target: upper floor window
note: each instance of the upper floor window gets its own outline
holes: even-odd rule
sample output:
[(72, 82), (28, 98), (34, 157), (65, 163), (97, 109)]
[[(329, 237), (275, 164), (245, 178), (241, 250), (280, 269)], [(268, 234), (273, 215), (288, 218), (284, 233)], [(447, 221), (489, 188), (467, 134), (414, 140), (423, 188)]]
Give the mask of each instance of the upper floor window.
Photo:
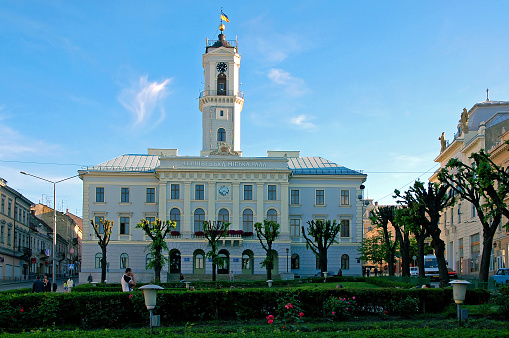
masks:
[(180, 188), (179, 184), (171, 184), (170, 190), (171, 194), (171, 199), (179, 199), (179, 186)]
[(276, 185), (268, 185), (268, 200), (276, 200), (277, 198), (276, 189)]
[(246, 232), (253, 232), (253, 211), (249, 209), (245, 209), (243, 213), (243, 231)]
[(220, 210), (218, 214), (218, 221), (224, 223), (229, 222), (229, 214), (228, 210), (223, 208), (223, 209)]
[(300, 237), (300, 228), (301, 226), (300, 219), (290, 219), (290, 236), (295, 237)]
[(267, 213), (267, 219), (268, 221), (272, 221), (277, 222), (277, 211), (274, 209), (269, 209)]
[(350, 221), (348, 220), (341, 220), (340, 233), (340, 237), (350, 237)]
[(292, 189), (290, 193), (290, 204), (292, 204), (296, 205), (300, 204), (300, 191), (298, 190)]
[(155, 188), (147, 188), (146, 191), (146, 203), (155, 203)]
[(217, 132), (217, 141), (220, 142), (225, 142), (226, 140), (226, 132), (224, 128), (219, 128)]
[(122, 216), (124, 217), (120, 217), (120, 234), (123, 235), (128, 235), (129, 233), (129, 229), (130, 217), (126, 217)]
[(121, 202), (124, 203), (129, 203), (130, 201), (130, 189), (128, 188), (121, 188)]
[(96, 202), (101, 203), (105, 202), (104, 193), (104, 187), (96, 187)]
[(349, 190), (341, 190), (340, 204), (343, 205), (350, 205), (350, 201)]
[(317, 205), (324, 205), (324, 190), (316, 190), (316, 194), (315, 203)]
[(253, 198), (253, 186), (251, 185), (244, 185), (244, 200), (252, 200)]
[(199, 208), (195, 210), (194, 215), (194, 231), (202, 231), (203, 229), (203, 223), (205, 220), (205, 212), (200, 208)]
[(204, 200), (204, 185), (202, 184), (196, 184), (195, 187), (195, 199), (198, 200)]
[(94, 219), (94, 223), (98, 228), (99, 235), (104, 233), (104, 226), (102, 222), (100, 221), (104, 221), (104, 216), (95, 216)]
[(172, 208), (170, 212), (170, 221), (171, 221), (175, 222), (176, 226), (175, 230), (178, 231), (180, 231), (180, 210), (176, 208)]
[(8, 205), (7, 216), (10, 217), (11, 217), (11, 213), (12, 201), (10, 198), (8, 201)]

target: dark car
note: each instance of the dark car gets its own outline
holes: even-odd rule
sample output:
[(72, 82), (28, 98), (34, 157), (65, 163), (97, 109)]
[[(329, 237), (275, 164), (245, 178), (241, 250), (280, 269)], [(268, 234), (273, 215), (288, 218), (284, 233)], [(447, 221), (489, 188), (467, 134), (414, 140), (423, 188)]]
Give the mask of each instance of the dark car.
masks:
[(456, 271), (455, 271), (451, 268), (447, 268), (449, 277), (451, 279), (458, 279), (458, 275), (457, 275)]

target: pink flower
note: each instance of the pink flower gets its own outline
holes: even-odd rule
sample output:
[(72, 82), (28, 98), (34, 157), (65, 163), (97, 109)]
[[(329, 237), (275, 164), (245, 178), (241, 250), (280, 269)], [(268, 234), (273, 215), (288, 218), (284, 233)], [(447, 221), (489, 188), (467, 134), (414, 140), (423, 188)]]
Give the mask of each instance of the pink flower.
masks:
[(352, 299), (355, 300), (355, 296), (353, 296)]
[(347, 312), (349, 309), (350, 308), (346, 308)]
[(388, 314), (388, 311), (386, 311), (382, 312), (386, 315)]
[(332, 315), (335, 315), (335, 313), (336, 312), (332, 311)]
[(299, 314), (299, 317), (303, 317), (304, 315), (303, 311), (302, 313), (301, 311)]
[(273, 322), (273, 321), (271, 318), (269, 321), (268, 319), (268, 324), (272, 324)]
[(292, 309), (293, 307), (294, 306), (290, 303), (289, 302), (286, 306), (285, 304), (286, 309)]
[(22, 308), (21, 307), (20, 312), (24, 312), (24, 309)]
[(269, 315), (265, 318), (268, 320), (274, 320), (274, 316), (273, 315)]
[(131, 294), (130, 293), (129, 298), (132, 298), (134, 296)]

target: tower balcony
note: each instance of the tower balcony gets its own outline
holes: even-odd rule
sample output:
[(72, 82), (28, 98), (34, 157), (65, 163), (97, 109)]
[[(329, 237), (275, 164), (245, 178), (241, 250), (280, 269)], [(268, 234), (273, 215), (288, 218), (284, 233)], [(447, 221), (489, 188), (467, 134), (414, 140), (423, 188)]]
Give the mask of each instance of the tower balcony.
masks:
[(200, 99), (204, 97), (211, 96), (236, 96), (243, 99), (245, 97), (244, 96), (243, 92), (239, 91), (223, 90), (205, 90), (200, 92)]

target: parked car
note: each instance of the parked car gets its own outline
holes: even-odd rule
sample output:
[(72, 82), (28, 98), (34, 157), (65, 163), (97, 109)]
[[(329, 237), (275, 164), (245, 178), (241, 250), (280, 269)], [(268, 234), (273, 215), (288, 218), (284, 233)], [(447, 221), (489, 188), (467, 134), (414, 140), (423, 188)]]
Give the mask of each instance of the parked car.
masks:
[(500, 268), (502, 269), (498, 269), (496, 273), (491, 278), (498, 284), (502, 284), (509, 283), (509, 268)]
[(418, 267), (410, 267), (410, 276), (413, 276), (417, 277), (419, 275), (419, 271)]
[(458, 275), (457, 275), (456, 271), (455, 271), (451, 268), (447, 268), (450, 280), (451, 279), (458, 279)]
[[(336, 273), (332, 272), (333, 271), (328, 271), (327, 273), (327, 277), (336, 276)], [(321, 272), (317, 272), (315, 275), (315, 277), (323, 277), (323, 274)]]

